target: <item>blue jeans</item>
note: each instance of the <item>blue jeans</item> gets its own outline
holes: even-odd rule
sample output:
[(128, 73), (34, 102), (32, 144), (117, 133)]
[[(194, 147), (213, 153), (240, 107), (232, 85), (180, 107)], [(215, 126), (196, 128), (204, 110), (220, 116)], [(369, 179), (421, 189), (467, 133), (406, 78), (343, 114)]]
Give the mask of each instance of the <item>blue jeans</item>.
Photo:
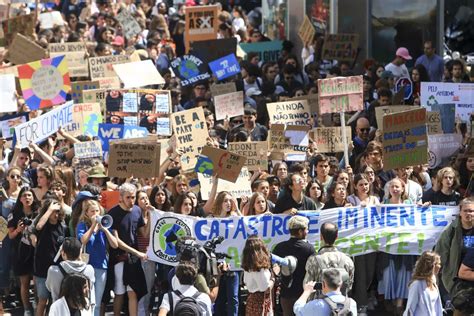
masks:
[(239, 300), (239, 272), (228, 272), (221, 276), (219, 284), (218, 296), (217, 296), (214, 307), (214, 314), (217, 315), (238, 316)]
[(105, 289), (107, 278), (107, 270), (105, 269), (94, 268), (95, 280), (94, 287), (95, 285), (95, 298), (96, 304), (94, 310), (94, 316), (99, 316), (100, 314), (100, 310), (102, 298)]

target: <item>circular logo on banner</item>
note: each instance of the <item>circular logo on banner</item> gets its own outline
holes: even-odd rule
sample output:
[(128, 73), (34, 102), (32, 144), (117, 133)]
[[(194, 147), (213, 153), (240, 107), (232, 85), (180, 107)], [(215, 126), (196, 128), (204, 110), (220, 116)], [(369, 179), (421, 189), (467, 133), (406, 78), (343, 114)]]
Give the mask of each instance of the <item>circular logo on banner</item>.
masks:
[(153, 229), (153, 233), (152, 248), (155, 255), (159, 258), (163, 260), (167, 261), (171, 263), (177, 262), (176, 255), (176, 242), (179, 237), (187, 236), (191, 236), (191, 229), (185, 222), (178, 218), (172, 217), (164, 217), (159, 219)]

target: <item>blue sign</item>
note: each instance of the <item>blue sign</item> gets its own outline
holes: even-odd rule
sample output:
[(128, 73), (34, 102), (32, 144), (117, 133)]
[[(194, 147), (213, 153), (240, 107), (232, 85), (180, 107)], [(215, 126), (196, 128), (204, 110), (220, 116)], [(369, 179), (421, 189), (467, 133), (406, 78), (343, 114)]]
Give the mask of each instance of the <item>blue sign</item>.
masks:
[(205, 63), (198, 57), (193, 55), (185, 55), (181, 57), (178, 57), (171, 62), (171, 66), (175, 74), (180, 78), (181, 82), (181, 86), (187, 86), (198, 82), (202, 80), (208, 80), (211, 76), (207, 71), (207, 67)]
[(399, 78), (396, 83), (395, 88), (395, 89), (397, 92), (401, 90), (402, 89), (404, 89), (404, 100), (409, 100), (411, 97), (413, 93), (413, 85), (412, 81), (408, 78)]
[(282, 41), (264, 41), (266, 42), (248, 43), (239, 43), (240, 47), (247, 53), (252, 52), (258, 52), (260, 61), (266, 62), (271, 61), (278, 61), (281, 52), (282, 46)]
[(233, 53), (223, 57), (209, 63), (209, 66), (212, 72), (217, 78), (218, 80), (222, 80), (240, 73), (240, 67), (236, 57)]
[(137, 138), (144, 137), (148, 136), (148, 130), (144, 127), (132, 126), (117, 124), (110, 124), (100, 123), (99, 128), (98, 136), (101, 142), (102, 146), (102, 150), (104, 154), (109, 152), (109, 141), (112, 140), (132, 138)]
[(212, 160), (206, 156), (200, 155), (197, 162), (195, 167), (195, 171), (198, 173), (206, 174), (212, 176), (214, 167), (213, 164)]

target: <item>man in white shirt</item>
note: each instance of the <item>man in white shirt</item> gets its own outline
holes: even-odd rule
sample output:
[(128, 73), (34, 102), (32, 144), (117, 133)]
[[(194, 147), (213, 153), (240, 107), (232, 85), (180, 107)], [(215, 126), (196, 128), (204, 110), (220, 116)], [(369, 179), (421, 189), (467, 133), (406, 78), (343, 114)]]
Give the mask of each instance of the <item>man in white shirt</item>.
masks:
[(385, 66), (385, 70), (387, 71), (391, 71), (395, 78), (395, 82), (400, 78), (410, 78), (410, 76), (407, 68), (405, 64), (406, 62), (407, 61), (412, 59), (407, 48), (403, 47), (401, 47), (397, 49), (395, 59), (390, 63)]

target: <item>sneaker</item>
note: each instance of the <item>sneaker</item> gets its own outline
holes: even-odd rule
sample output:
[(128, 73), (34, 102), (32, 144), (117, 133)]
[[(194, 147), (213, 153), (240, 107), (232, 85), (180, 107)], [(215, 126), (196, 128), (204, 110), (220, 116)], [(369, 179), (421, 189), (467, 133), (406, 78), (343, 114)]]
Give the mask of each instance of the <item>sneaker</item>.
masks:
[(365, 316), (369, 315), (367, 313), (368, 307), (366, 306), (361, 306), (358, 310), (358, 316)]

